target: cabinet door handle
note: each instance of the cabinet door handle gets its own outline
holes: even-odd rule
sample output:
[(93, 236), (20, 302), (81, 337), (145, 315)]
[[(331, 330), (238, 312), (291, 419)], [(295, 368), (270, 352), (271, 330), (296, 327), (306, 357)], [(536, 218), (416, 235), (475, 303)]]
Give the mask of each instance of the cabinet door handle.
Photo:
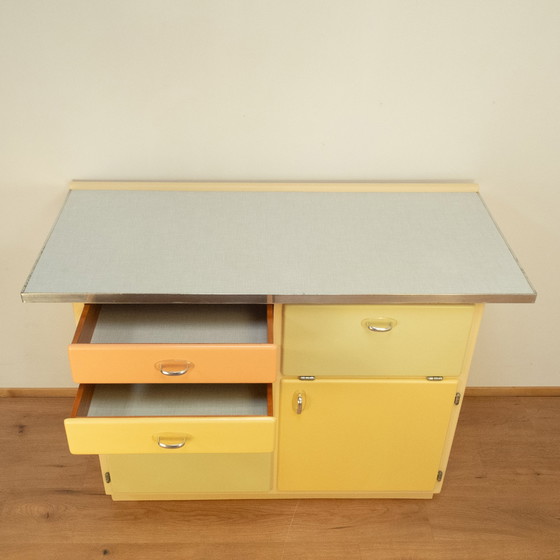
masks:
[(157, 440), (157, 443), (159, 447), (166, 449), (178, 449), (184, 447), (186, 443), (186, 438), (183, 438), (182, 441), (178, 441), (173, 443), (167, 443), (163, 441), (161, 436), (159, 436)]
[(295, 411), (297, 415), (302, 414), (305, 404), (305, 392), (301, 392), (299, 393), (294, 394), (294, 399), (293, 399)]
[(158, 369), (163, 375), (170, 376), (180, 376), (185, 374), (192, 369), (195, 365), (191, 362), (185, 361), (178, 361), (171, 360), (167, 361), (162, 361), (155, 364), (156, 369)]
[(393, 326), (391, 325), (390, 325), (386, 327), (380, 327), (372, 325), (368, 325), (368, 329), (371, 331), (376, 332), (388, 332), (392, 330)]

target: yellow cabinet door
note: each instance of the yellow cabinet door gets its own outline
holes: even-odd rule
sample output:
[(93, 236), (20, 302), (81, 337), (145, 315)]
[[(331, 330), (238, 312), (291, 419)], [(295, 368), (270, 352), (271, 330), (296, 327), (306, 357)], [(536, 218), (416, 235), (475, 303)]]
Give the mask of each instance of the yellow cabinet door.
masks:
[(473, 325), (477, 316), (474, 305), (285, 305), (283, 313), (283, 332), (282, 373), (287, 376), (355, 376), (404, 377), (429, 376), (459, 376), (463, 370)]
[(164, 494), (199, 493), (266, 492), (270, 490), (272, 482), (272, 453), (238, 453), (216, 454), (205, 454), (162, 455), (154, 454), (110, 455), (103, 456), (104, 471), (109, 473), (109, 480), (106, 484), (107, 492), (113, 494)]
[(281, 386), (278, 487), (280, 491), (373, 491), (377, 492), (434, 491), (457, 388), (457, 380), (428, 381), (423, 379), (326, 379), (313, 381), (283, 380)]

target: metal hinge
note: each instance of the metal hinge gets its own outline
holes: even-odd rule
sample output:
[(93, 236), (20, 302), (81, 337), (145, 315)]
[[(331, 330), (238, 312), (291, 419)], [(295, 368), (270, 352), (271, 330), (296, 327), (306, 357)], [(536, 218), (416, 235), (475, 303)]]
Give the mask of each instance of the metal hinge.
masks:
[(428, 376), (425, 378), (429, 381), (443, 381), (444, 379), (444, 377), (442, 376)]
[(107, 483), (111, 483), (111, 477), (110, 472), (105, 472), (104, 476), (105, 478), (105, 482)]
[(437, 476), (437, 481), (440, 482), (442, 481), (443, 477), (443, 471), (439, 470), (441, 471), (438, 471)]
[(313, 381), (315, 380), (315, 376), (299, 376), (298, 380), (299, 379), (301, 381)]
[(454, 399), (454, 404), (457, 405), (459, 405), (461, 400), (461, 393), (457, 392)]

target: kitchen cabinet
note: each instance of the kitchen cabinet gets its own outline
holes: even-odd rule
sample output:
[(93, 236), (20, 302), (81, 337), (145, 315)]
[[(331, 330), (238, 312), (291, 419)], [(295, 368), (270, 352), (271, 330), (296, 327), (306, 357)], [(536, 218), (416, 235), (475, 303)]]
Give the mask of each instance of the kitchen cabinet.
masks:
[(430, 497), (441, 490), (485, 303), (529, 303), (537, 296), (489, 215), (474, 184), (281, 183), (126, 183), (74, 182), (60, 216), (21, 294), (25, 302), (74, 303), (80, 320), (68, 350), (73, 379), (79, 386), (74, 407), (65, 423), (71, 453), (99, 455), (103, 488), (116, 500), (329, 497)]

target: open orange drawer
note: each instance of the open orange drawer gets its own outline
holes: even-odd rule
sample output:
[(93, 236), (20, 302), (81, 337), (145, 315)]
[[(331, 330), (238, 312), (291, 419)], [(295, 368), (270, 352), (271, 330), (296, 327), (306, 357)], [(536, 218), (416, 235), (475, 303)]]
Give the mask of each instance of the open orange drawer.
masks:
[(108, 305), (85, 305), (72, 343), (69, 347), (69, 358), (74, 381), (81, 383), (269, 383), (275, 381), (277, 348), (272, 342), (272, 306), (260, 305), (185, 305), (181, 304), (161, 305)]

